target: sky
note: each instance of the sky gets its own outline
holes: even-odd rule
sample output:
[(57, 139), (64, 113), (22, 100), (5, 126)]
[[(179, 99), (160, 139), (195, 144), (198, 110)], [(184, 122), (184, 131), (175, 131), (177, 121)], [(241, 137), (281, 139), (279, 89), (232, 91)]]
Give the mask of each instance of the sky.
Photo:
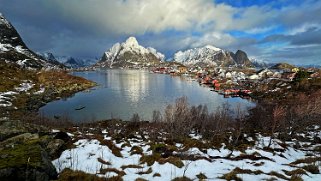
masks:
[(180, 0), (41, 0), (0, 0), (0, 11), (16, 28), (29, 48), (37, 52), (51, 52), (55, 55), (62, 56), (71, 56), (79, 58), (99, 58), (115, 43), (124, 41), (130, 36), (135, 36), (140, 44), (144, 46), (150, 46), (165, 54), (167, 58), (171, 58), (176, 51), (211, 45), (234, 52), (239, 49), (245, 51), (250, 58), (267, 61), (271, 63), (284, 62), (301, 65), (314, 64), (321, 64), (321, 0)]

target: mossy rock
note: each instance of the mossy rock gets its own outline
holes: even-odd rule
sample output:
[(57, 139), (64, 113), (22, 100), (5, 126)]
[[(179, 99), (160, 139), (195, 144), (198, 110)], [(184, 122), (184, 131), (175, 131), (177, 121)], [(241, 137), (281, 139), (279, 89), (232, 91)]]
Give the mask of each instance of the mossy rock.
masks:
[(58, 176), (55, 168), (52, 164), (47, 154), (37, 141), (31, 141), (26, 143), (15, 145), (13, 147), (7, 148), (0, 150), (0, 159), (1, 157), (0, 166), (0, 180), (45, 180), (54, 179)]

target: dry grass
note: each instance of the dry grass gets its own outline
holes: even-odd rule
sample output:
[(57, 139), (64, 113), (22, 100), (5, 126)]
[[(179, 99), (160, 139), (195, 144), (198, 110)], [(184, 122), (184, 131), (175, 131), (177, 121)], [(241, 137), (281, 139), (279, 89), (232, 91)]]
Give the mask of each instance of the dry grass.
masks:
[(319, 168), (317, 165), (310, 164), (312, 165), (306, 165), (302, 167), (304, 169), (309, 172), (313, 174), (319, 174), (320, 173)]
[(143, 166), (130, 164), (131, 165), (125, 165), (121, 166), (121, 169), (124, 170), (128, 168), (132, 168), (141, 169), (145, 168)]
[(301, 168), (299, 168), (291, 171), (283, 170), (284, 173), (289, 176), (302, 175), (307, 175), (306, 171)]
[(143, 149), (141, 147), (137, 146), (133, 146), (130, 151), (131, 153), (131, 155), (138, 154), (142, 155), (143, 153)]
[(227, 173), (220, 177), (221, 179), (232, 180), (240, 181), (243, 180), (236, 175), (240, 174), (252, 174), (256, 175), (263, 174), (263, 172), (259, 170), (254, 171), (247, 169), (242, 169), (238, 167), (237, 167), (231, 171), (232, 172)]
[(306, 157), (308, 158), (299, 159), (295, 161), (290, 163), (290, 164), (295, 165), (303, 163), (309, 163), (307, 164), (318, 162), (316, 161), (321, 161), (321, 157)]
[(101, 140), (100, 143), (102, 145), (104, 145), (108, 147), (112, 152), (115, 156), (119, 157), (123, 157), (121, 153), (121, 149), (116, 146), (111, 140)]
[(110, 165), (112, 164), (108, 161), (106, 161), (101, 158), (97, 158), (98, 162), (99, 162), (106, 165)]
[(123, 171), (121, 171), (115, 168), (103, 168), (105, 169), (100, 169), (100, 174), (103, 174), (104, 175), (109, 172), (113, 172), (117, 174), (119, 175), (117, 176), (123, 176), (127, 174)]
[(174, 181), (191, 181), (193, 180), (185, 176), (183, 177), (177, 177), (171, 180)]
[(147, 169), (149, 170), (144, 171), (140, 171), (136, 173), (140, 175), (147, 174), (151, 174), (153, 171), (151, 167), (149, 168)]
[(79, 180), (86, 181), (103, 181), (107, 180), (107, 179), (99, 177), (93, 174), (89, 174), (81, 171), (74, 171), (70, 169), (66, 168), (60, 174), (57, 181), (67, 181), (65, 180), (72, 181), (81, 181)]
[(153, 177), (161, 177), (161, 174), (159, 173), (155, 173), (154, 172)]
[(171, 156), (167, 158), (161, 158), (157, 161), (161, 164), (170, 163), (174, 165), (179, 168), (181, 168), (185, 165), (184, 164), (180, 158)]
[(206, 180), (207, 178), (207, 176), (203, 173), (202, 172), (197, 175), (195, 176), (200, 180)]
[(143, 163), (147, 163), (148, 166), (151, 166), (152, 165), (161, 158), (160, 154), (155, 154), (157, 153), (150, 155), (143, 155), (140, 159), (140, 163), (145, 164)]

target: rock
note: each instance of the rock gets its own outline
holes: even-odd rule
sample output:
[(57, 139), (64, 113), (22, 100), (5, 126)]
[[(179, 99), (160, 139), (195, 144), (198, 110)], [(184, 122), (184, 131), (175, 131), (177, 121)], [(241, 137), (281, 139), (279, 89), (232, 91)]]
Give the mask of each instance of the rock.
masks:
[(63, 140), (59, 139), (55, 139), (51, 141), (50, 141), (47, 146), (47, 148), (46, 148), (50, 156), (54, 158), (60, 155), (60, 154), (63, 150), (62, 149), (65, 143)]
[(70, 137), (66, 132), (57, 132), (54, 138), (55, 139), (59, 139), (64, 141), (67, 142), (72, 139)]
[(23, 125), (20, 121), (6, 120), (2, 120), (4, 121), (0, 121), (0, 141), (2, 141), (8, 138), (28, 131), (24, 124)]
[(0, 164), (0, 180), (28, 180), (45, 181), (55, 179), (57, 178), (57, 173), (55, 168), (52, 164), (50, 159), (46, 151), (35, 141), (30, 141), (32, 142), (28, 142), (16, 145), (14, 147), (8, 148), (9, 147), (0, 150), (0, 155), (6, 155), (1, 157)]
[(32, 140), (39, 139), (39, 135), (38, 134), (24, 133), (22, 134), (21, 134), (17, 136), (12, 137), (0, 143), (0, 150), (2, 146), (3, 147), (12, 147), (16, 144), (24, 143), (24, 142)]

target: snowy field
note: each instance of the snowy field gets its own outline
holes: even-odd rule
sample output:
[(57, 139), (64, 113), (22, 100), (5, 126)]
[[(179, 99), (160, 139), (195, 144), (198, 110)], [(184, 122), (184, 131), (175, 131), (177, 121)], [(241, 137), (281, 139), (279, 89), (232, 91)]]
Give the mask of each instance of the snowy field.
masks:
[[(198, 180), (197, 175), (204, 174), (208, 180), (220, 180), (224, 174), (229, 173), (235, 169), (250, 170), (250, 173), (245, 173), (237, 174), (237, 177), (243, 180), (264, 180), (274, 178), (278, 180), (284, 180), (292, 178), (285, 173), (301, 168), (307, 164), (304, 163), (296, 164), (295, 161), (309, 157), (320, 157), (320, 153), (318, 155), (312, 150), (321, 144), (313, 144), (310, 142), (286, 142), (287, 148), (283, 148), (284, 143), (275, 139), (271, 147), (274, 151), (266, 151), (262, 148), (268, 145), (270, 138), (257, 134), (255, 145), (242, 152), (229, 150), (223, 144), (221, 148), (210, 148), (201, 151), (198, 147), (193, 147), (183, 151), (177, 151), (172, 153), (178, 155), (189, 155), (193, 158), (199, 159), (182, 159), (183, 166), (178, 167), (168, 162), (163, 163), (155, 162), (150, 166), (140, 161), (142, 155), (152, 155), (153, 153), (148, 141), (136, 138), (117, 143), (114, 141), (111, 142), (121, 150), (121, 156), (115, 156), (110, 148), (96, 139), (80, 139), (74, 143), (75, 148), (64, 151), (60, 157), (52, 162), (59, 173), (65, 168), (69, 168), (73, 170), (79, 170), (102, 177), (108, 177), (117, 176), (121, 171), (123, 180), (134, 180), (138, 178), (142, 178), (148, 180), (171, 180), (177, 177), (185, 176), (193, 180)], [(313, 174), (307, 172), (299, 176), (304, 180), (321, 180), (321, 174)], [(133, 154), (132, 150), (135, 145), (142, 149), (142, 154)], [(107, 131), (102, 131), (105, 140), (112, 140), (108, 135)], [(184, 150), (184, 144), (176, 143), (177, 150)], [(294, 149), (296, 144), (305, 145), (304, 149)], [(308, 135), (312, 135), (321, 138), (321, 132), (315, 133), (314, 132)], [(321, 169), (320, 165), (320, 161), (314, 163)], [(196, 140), (201, 138), (190, 135)], [(282, 174), (278, 178), (275, 173)], [(246, 139), (253, 140), (252, 136)], [(127, 167), (126, 165), (136, 165)], [(118, 172), (111, 171), (116, 169)]]

